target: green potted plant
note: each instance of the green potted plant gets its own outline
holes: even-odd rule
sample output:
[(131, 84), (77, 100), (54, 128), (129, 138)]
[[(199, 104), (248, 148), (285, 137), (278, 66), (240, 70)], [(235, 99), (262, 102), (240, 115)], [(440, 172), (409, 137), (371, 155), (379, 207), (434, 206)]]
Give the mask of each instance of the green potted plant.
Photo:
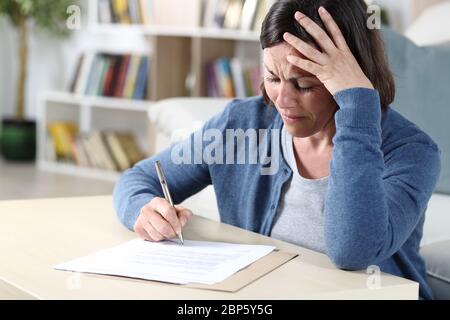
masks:
[(15, 106), (15, 115), (11, 118), (6, 118), (2, 120), (1, 136), (1, 146), (3, 157), (8, 160), (25, 161), (31, 161), (35, 159), (36, 153), (36, 121), (25, 118), (25, 101), (26, 85), (28, 73), (28, 59), (29, 51), (28, 46), (30, 28), (36, 28), (57, 36), (64, 36), (68, 35), (70, 31), (66, 26), (66, 21), (68, 17), (67, 8), (75, 1), (67, 0), (0, 0), (0, 16), (6, 16), (13, 27), (17, 29), (18, 33), (18, 45), (17, 49), (18, 65), (18, 71)]

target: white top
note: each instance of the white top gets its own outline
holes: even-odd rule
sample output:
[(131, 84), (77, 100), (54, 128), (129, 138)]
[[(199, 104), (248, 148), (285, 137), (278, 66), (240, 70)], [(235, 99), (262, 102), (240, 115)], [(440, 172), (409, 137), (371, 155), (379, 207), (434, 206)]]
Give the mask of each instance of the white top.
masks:
[(324, 207), (325, 197), (328, 187), (328, 177), (317, 179), (307, 179), (301, 176), (297, 167), (293, 146), (293, 138), (283, 126), (281, 137), (283, 156), (293, 173), (290, 179), (283, 187), (282, 193), (271, 233), (271, 237), (288, 242), (293, 243), (306, 248), (321, 252), (325, 252), (324, 228)]

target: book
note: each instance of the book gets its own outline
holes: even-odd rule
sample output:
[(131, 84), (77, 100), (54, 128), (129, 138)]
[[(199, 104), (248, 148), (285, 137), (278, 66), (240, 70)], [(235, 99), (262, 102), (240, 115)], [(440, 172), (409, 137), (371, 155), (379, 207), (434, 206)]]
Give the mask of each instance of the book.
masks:
[(207, 0), (205, 6), (203, 20), (203, 25), (204, 27), (208, 27), (210, 28), (215, 26), (214, 22), (217, 8), (219, 3), (219, 0)]
[[(71, 83), (71, 87), (76, 93), (81, 94), (103, 96), (145, 100), (149, 78), (150, 59), (146, 56), (133, 55), (135, 56), (97, 53), (91, 58), (86, 54), (82, 61), (82, 66), (76, 72)], [(90, 70), (87, 70), (87, 64), (90, 64)], [(86, 62), (92, 58), (92, 63)]]
[(94, 145), (91, 143), (90, 138), (90, 134), (83, 134), (79, 137), (81, 144), (86, 152), (87, 157), (90, 165), (90, 167), (97, 168), (102, 168), (102, 163), (101, 159), (99, 159)]
[(124, 58), (124, 56), (116, 55), (117, 56), (112, 56), (112, 61), (113, 61), (110, 68), (110, 77), (112, 78), (107, 78), (109, 83), (105, 83), (105, 90), (104, 95), (110, 97), (114, 96), (115, 89), (117, 85), (119, 78), (120, 77), (118, 77), (121, 65)]
[(93, 131), (89, 136), (89, 140), (94, 149), (90, 149), (95, 152), (97, 158), (101, 164), (101, 168), (104, 169), (108, 170), (113, 171), (117, 170), (114, 161), (111, 156), (106, 146), (102, 136), (101, 132), (97, 131)]
[(276, 0), (258, 0), (258, 4), (252, 29), (259, 32), (261, 30), (262, 24), (269, 10), (272, 5)]
[(76, 157), (73, 152), (72, 145), (74, 139), (78, 131), (78, 128), (76, 124), (71, 122), (53, 122), (48, 124), (48, 131), (50, 134), (54, 143), (55, 152), (57, 160), (75, 161)]
[(104, 56), (107, 61), (105, 66), (103, 79), (101, 80), (98, 95), (103, 96), (108, 96), (109, 91), (111, 87), (114, 75), (114, 69), (116, 61), (116, 57), (114, 56)]
[(243, 30), (251, 30), (254, 22), (256, 11), (258, 4), (258, 0), (245, 0), (245, 2), (242, 11), (240, 25), (240, 29)]
[(207, 95), (210, 97), (219, 97), (220, 95), (220, 91), (216, 73), (215, 68), (215, 61), (211, 61), (206, 63), (205, 68)]
[(110, 0), (98, 0), (98, 17), (99, 23), (105, 24), (109, 24), (114, 22), (114, 18), (112, 14), (112, 10), (111, 6), (112, 4)]
[(117, 165), (117, 168), (121, 171), (123, 171), (131, 167), (131, 163), (126, 154), (125, 151), (121, 145), (119, 140), (114, 132), (105, 132), (104, 135), (106, 143)]
[(230, 63), (231, 67), (232, 79), (233, 79), (234, 91), (236, 95), (237, 98), (243, 98), (247, 96), (246, 92), (245, 85), (243, 70), (242, 66), (239, 60), (235, 58), (233, 58)]
[(257, 65), (246, 65), (245, 67), (239, 59), (235, 58), (222, 58), (210, 61), (205, 64), (204, 70), (207, 94), (210, 97), (215, 97), (242, 98), (251, 96), (260, 95), (261, 91), (260, 88), (262, 80), (261, 71), (261, 66)]
[(122, 97), (125, 85), (127, 75), (130, 62), (131, 58), (131, 55), (126, 55), (121, 58), (120, 65), (119, 65), (117, 74), (115, 75), (116, 79), (116, 84), (113, 91), (112, 96), (118, 97)]
[(116, 22), (123, 24), (129, 24), (131, 23), (129, 14), (128, 5), (128, 1), (126, 0), (112, 0), (112, 11), (114, 14)]
[(133, 165), (142, 160), (146, 157), (144, 155), (141, 151), (132, 133), (120, 132), (122, 133), (116, 133), (116, 136), (127, 157), (131, 164), (132, 165)]
[(125, 84), (123, 92), (122, 97), (131, 99), (133, 96), (137, 77), (141, 58), (137, 55), (133, 55), (131, 58), (126, 77)]
[(236, 29), (238, 28), (240, 24), (242, 11), (244, 3), (244, 1), (242, 0), (229, 0), (229, 1), (224, 19), (223, 27), (225, 28), (232, 29)]
[(212, 27), (221, 28), (223, 28), (226, 15), (229, 3), (229, 0), (218, 0), (212, 25)]
[(77, 94), (84, 94), (88, 85), (88, 81), (90, 76), (90, 72), (95, 58), (95, 54), (94, 53), (89, 51), (89, 52), (84, 53), (83, 56), (82, 63), (80, 71), (78, 75), (74, 76), (76, 84), (75, 84), (73, 92)]
[(93, 89), (94, 93), (93, 95), (101, 96), (103, 95), (104, 83), (107, 71), (108, 71), (110, 64), (111, 60), (110, 62), (109, 56), (105, 55), (100, 55), (101, 65), (98, 78), (96, 78), (94, 83), (95, 87), (95, 89)]
[(69, 90), (73, 93), (76, 91), (76, 88), (79, 77), (80, 79), (81, 72), (85, 58), (85, 54), (81, 54), (78, 58), (78, 59), (74, 75), (73, 75)]
[(153, 21), (153, 0), (139, 0), (140, 10), (141, 16), (141, 20), (143, 24), (148, 25), (152, 23)]
[(235, 96), (232, 77), (230, 64), (230, 60), (226, 58), (222, 58), (217, 60), (216, 65), (217, 63), (217, 68), (216, 68), (218, 76), (218, 78), (220, 86), (220, 90), (221, 94), (223, 97), (232, 98)]
[(135, 85), (135, 91), (134, 89), (133, 99), (141, 100), (145, 98), (146, 89), (147, 83), (147, 78), (149, 66), (149, 59), (150, 58), (143, 56), (140, 60), (137, 77)]
[(101, 56), (100, 55), (96, 55), (92, 63), (92, 65), (90, 70), (87, 84), (85, 89), (85, 93), (88, 95), (96, 95), (98, 84), (100, 80), (102, 71), (103, 69), (103, 60)]
[(83, 145), (80, 136), (78, 136), (74, 142), (75, 146), (74, 146), (78, 155), (78, 159), (79, 161), (78, 165), (85, 167), (89, 167), (91, 166), (89, 160), (86, 150)]
[(128, 0), (128, 5), (130, 21), (133, 24), (142, 24), (139, 0)]

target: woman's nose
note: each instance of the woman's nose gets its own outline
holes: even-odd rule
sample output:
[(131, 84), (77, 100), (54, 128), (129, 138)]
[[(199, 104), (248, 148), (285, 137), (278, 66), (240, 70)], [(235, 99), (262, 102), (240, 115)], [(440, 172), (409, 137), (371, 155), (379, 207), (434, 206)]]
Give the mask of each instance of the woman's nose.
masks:
[(295, 93), (291, 87), (290, 89), (290, 84), (286, 84), (280, 83), (279, 88), (277, 99), (277, 105), (281, 108), (289, 108), (295, 106), (295, 101), (296, 101), (295, 97)]

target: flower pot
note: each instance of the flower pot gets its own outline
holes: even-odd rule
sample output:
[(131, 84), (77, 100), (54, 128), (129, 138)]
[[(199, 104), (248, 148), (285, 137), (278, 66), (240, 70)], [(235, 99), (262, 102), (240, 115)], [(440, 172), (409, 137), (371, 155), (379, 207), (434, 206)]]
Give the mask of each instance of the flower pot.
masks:
[(10, 161), (34, 161), (36, 157), (36, 121), (22, 121), (7, 119), (2, 120), (1, 137), (1, 147), (3, 158)]

